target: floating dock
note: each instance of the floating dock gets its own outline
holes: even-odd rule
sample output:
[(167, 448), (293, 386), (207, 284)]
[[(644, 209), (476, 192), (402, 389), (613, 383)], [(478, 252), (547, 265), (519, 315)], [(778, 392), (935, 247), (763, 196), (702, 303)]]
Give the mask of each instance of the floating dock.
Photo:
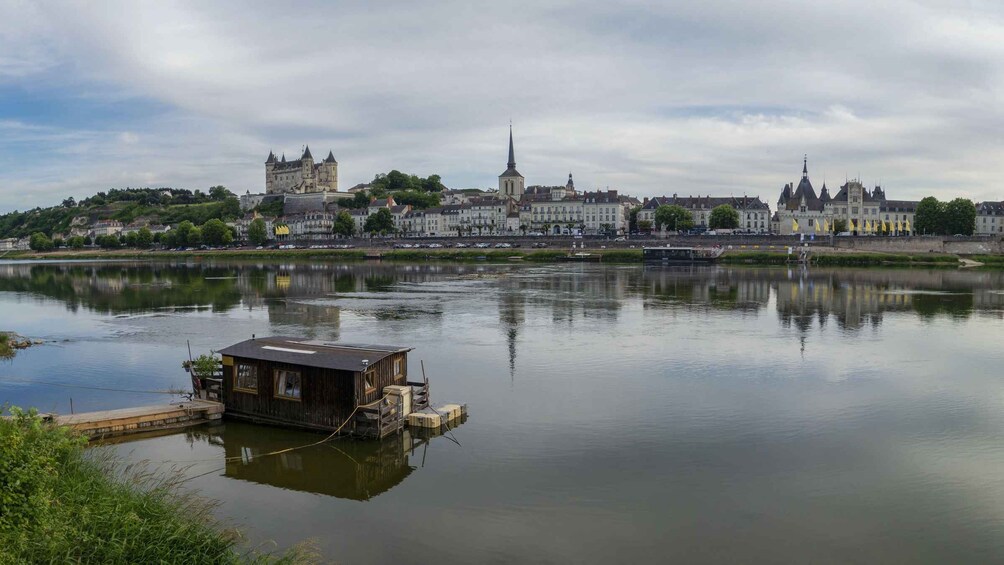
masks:
[(126, 434), (184, 427), (202, 424), (222, 419), (225, 407), (221, 403), (202, 400), (193, 400), (184, 402), (66, 415), (55, 415), (51, 417), (56, 424), (69, 427), (87, 436), (92, 440)]
[(437, 430), (444, 427), (453, 427), (461, 421), (461, 419), (467, 416), (467, 404), (446, 404), (435, 408), (429, 407), (409, 413), (407, 417), (406, 422), (409, 427), (416, 428), (423, 428)]

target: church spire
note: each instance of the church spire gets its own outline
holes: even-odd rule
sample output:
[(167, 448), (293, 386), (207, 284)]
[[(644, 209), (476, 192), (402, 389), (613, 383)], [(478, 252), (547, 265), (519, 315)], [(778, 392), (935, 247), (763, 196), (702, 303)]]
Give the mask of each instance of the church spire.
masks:
[(509, 147), (508, 162), (507, 166), (511, 169), (515, 168), (515, 162), (513, 140), (512, 131), (512, 127), (510, 123)]
[(803, 178), (807, 178), (808, 175), (807, 170), (807, 155), (808, 154), (804, 155), (803, 166)]

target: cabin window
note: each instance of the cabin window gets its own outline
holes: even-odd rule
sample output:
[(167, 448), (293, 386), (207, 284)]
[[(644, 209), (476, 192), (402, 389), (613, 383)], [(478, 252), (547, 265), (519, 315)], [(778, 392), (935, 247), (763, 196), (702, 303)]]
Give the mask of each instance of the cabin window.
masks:
[(367, 392), (375, 389), (376, 375), (375, 371), (368, 371), (364, 373), (364, 386)]
[(402, 376), (402, 358), (396, 358), (393, 363), (394, 373), (395, 379), (396, 379)]
[(299, 372), (280, 369), (275, 370), (275, 396), (279, 398), (283, 398), (295, 400), (300, 400), (301, 396), (301, 376)]
[(257, 375), (257, 366), (244, 363), (238, 363), (236, 367), (234, 389), (238, 391), (253, 393), (257, 393), (258, 384)]

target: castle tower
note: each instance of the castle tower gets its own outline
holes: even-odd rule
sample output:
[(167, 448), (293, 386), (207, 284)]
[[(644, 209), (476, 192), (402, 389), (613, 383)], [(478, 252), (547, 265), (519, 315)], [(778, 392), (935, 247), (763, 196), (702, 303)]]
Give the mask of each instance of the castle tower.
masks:
[(316, 178), (314, 172), (314, 162), (310, 151), (309, 146), (305, 146), (304, 152), (300, 159), (301, 163), (301, 173), (302, 183), (299, 192), (304, 193), (314, 192), (316, 189)]
[(510, 125), (509, 146), (509, 151), (507, 168), (499, 177), (499, 198), (511, 198), (515, 200), (519, 200), (525, 192), (524, 184), (526, 179), (515, 169), (515, 162), (512, 129)]
[(271, 150), (265, 163), (265, 185), (266, 193), (271, 194), (274, 189), (274, 171), (277, 160), (272, 151)]
[(318, 181), (318, 188), (322, 190), (338, 191), (338, 181), (337, 170), (338, 164), (334, 156), (332, 151), (329, 150), (329, 155), (324, 159), (319, 168)]

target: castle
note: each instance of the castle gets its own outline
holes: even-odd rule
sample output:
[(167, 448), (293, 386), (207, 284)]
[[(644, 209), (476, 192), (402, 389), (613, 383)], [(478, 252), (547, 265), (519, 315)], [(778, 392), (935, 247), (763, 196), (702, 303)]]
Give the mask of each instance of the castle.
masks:
[(284, 154), (279, 160), (271, 150), (265, 164), (265, 180), (266, 194), (302, 194), (338, 190), (337, 170), (338, 164), (330, 150), (327, 157), (320, 163), (315, 164), (308, 145), (299, 160), (287, 161)]

